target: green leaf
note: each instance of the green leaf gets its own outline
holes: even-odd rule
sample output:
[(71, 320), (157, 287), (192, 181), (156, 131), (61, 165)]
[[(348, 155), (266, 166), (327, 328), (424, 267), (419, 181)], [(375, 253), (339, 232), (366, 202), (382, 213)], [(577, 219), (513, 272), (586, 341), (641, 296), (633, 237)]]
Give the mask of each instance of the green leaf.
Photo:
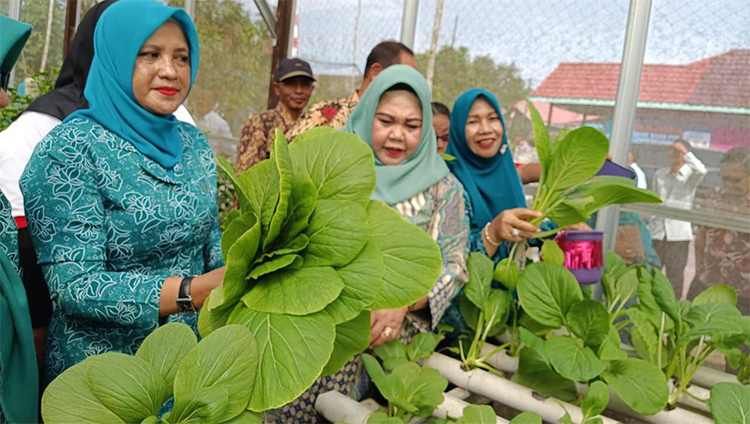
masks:
[[(218, 416), (217, 422), (225, 421), (235, 417), (245, 410), (256, 387), (256, 379), (261, 373), (256, 371), (259, 365), (258, 346), (252, 333), (245, 327), (238, 325), (228, 325), (216, 330), (206, 337), (195, 347), (191, 349), (180, 364), (175, 378), (174, 407), (170, 421), (179, 422), (192, 414), (191, 405), (195, 405), (195, 397), (201, 389), (214, 387), (224, 389), (228, 396), (226, 404)], [(216, 392), (212, 392), (213, 401), (205, 404), (207, 414), (218, 405), (220, 395)]]
[(579, 346), (575, 339), (565, 336), (550, 336), (545, 343), (545, 347), (550, 363), (556, 372), (565, 378), (577, 381), (585, 382), (599, 375), (605, 368), (604, 364), (597, 358), (595, 354), (590, 348)]
[(368, 217), (365, 209), (355, 202), (347, 201), (319, 200), (311, 217), (309, 225), (305, 232), (310, 239), (310, 243), (304, 252), (305, 266), (344, 266), (353, 260), (363, 248), (368, 238), (367, 221)]
[(273, 313), (278, 314), (306, 315), (320, 311), (337, 298), (344, 288), (344, 284), (336, 271), (330, 267), (305, 267), (297, 270), (282, 270), (260, 278), (256, 284), (242, 299), (243, 303), (249, 308), (259, 312)]
[(464, 320), (472, 330), (477, 331), (479, 325), (478, 321), (481, 310), (476, 306), (465, 296), (461, 296), (459, 299), (459, 310)]
[(584, 126), (572, 131), (564, 138), (556, 143), (551, 155), (545, 185), (553, 192), (570, 188), (591, 178), (603, 165), (608, 152), (609, 142), (605, 135), (593, 128)]
[(141, 424), (169, 424), (166, 420), (160, 419), (156, 416), (154, 415), (148, 417), (141, 422)]
[(300, 136), (289, 147), (289, 151), (295, 170), (303, 174), (309, 175), (318, 193), (318, 200), (344, 200), (356, 202), (363, 207), (367, 207), (371, 194), (375, 187), (376, 181), (373, 152), (367, 144), (362, 142), (355, 134), (325, 130), (311, 130)]
[(398, 365), (409, 362), (406, 346), (397, 339), (394, 339), (387, 343), (381, 344), (374, 349), (375, 354), (382, 360), (383, 366), (386, 370), (391, 371)]
[(540, 162), (543, 168), (543, 172), (546, 173), (550, 165), (551, 147), (549, 134), (539, 113), (531, 101), (527, 101), (527, 105), (530, 115), (533, 128), (535, 145)]
[(42, 418), (44, 422), (53, 424), (57, 423), (96, 424), (104, 423), (125, 424), (125, 421), (110, 410), (93, 394), (86, 380), (88, 367), (94, 357), (90, 357), (66, 370), (49, 384), (43, 395), (41, 405)]
[(565, 255), (555, 240), (545, 239), (542, 246), (542, 261), (548, 262), (559, 265), (564, 265), (565, 259)]
[(228, 421), (225, 421), (221, 424), (263, 424), (265, 421), (265, 412), (255, 412), (247, 410), (242, 412), (242, 413)]
[(298, 316), (271, 314), (253, 311), (243, 305), (234, 311), (228, 322), (241, 324), (248, 328), (255, 337), (259, 352), (261, 372), (257, 373), (252, 397), (248, 409), (258, 412), (281, 406), (295, 399), (311, 386), (328, 362), (334, 347), (335, 327), (333, 320), (324, 312), (303, 316)]
[(565, 324), (565, 317), (572, 304), (583, 299), (581, 291), (577, 281), (571, 272), (561, 266), (549, 263), (540, 262), (529, 265), (521, 275), (517, 289), (520, 302), (526, 313), (539, 323), (548, 326), (558, 328)]
[(609, 393), (607, 385), (600, 381), (595, 381), (589, 385), (581, 406), (582, 411), (586, 417), (592, 417), (602, 413), (607, 406), (609, 401)]
[(637, 308), (630, 308), (628, 311), (628, 316), (633, 325), (631, 329), (631, 337), (636, 337), (642, 343), (643, 351), (636, 349), (641, 357), (646, 360), (653, 363), (657, 363), (657, 352), (659, 340), (657, 330), (653, 325), (646, 314)]
[(639, 282), (637, 269), (633, 268), (621, 274), (615, 283), (615, 292), (620, 298), (619, 303), (623, 304), (627, 302), (631, 299), (636, 296), (638, 289), (638, 284)]
[(246, 278), (247, 279), (257, 280), (260, 277), (285, 268), (289, 267), (292, 269), (300, 269), (304, 261), (301, 256), (294, 254), (288, 254), (286, 255), (277, 256), (265, 262), (259, 264), (252, 269)]
[(263, 254), (254, 262), (253, 266), (263, 263), (269, 259), (281, 256), (298, 253), (304, 250), (309, 244), (309, 238), (304, 234), (298, 234), (282, 246)]
[(280, 240), (289, 240), (298, 236), (309, 224), (309, 219), (314, 210), (318, 200), (318, 195), (315, 187), (309, 176), (296, 172), (292, 174), (292, 185), (288, 209), (286, 219), (281, 229)]
[(219, 170), (223, 171), (230, 180), (235, 189), (241, 208), (244, 210), (251, 207), (244, 188), (236, 176), (236, 171), (234, 166), (228, 162), (226, 158), (220, 155), (216, 155), (217, 166)]
[(170, 390), (156, 368), (148, 362), (125, 354), (112, 352), (91, 357), (85, 375), (89, 388), (96, 398), (105, 406), (126, 422), (139, 422), (151, 415), (156, 415), (162, 405), (170, 396)]
[(613, 276), (615, 280), (619, 279), (621, 275), (625, 273), (628, 269), (627, 265), (623, 259), (617, 254), (613, 251), (607, 251), (605, 261), (606, 267), (606, 274)]
[(403, 420), (397, 417), (389, 417), (385, 412), (381, 411), (375, 411), (368, 419), (367, 424), (404, 424)]
[(639, 413), (647, 415), (653, 415), (660, 411), (666, 406), (669, 393), (666, 377), (657, 366), (640, 359), (631, 358), (611, 362), (608, 367), (601, 375), (604, 381), (617, 392), (620, 397), (630, 408)]
[(614, 326), (610, 326), (609, 332), (607, 337), (601, 344), (598, 349), (597, 354), (600, 360), (605, 361), (624, 359), (628, 357), (627, 353), (620, 346), (620, 337), (618, 332)]
[(711, 389), (711, 395), (709, 401), (709, 405), (712, 416), (716, 424), (750, 424), (750, 388), (734, 383), (723, 382), (716, 385)]
[(222, 255), (226, 262), (230, 248), (236, 243), (238, 239), (255, 226), (257, 222), (257, 215), (253, 212), (248, 212), (239, 216), (226, 225), (222, 235), (221, 243)]
[(603, 424), (603, 419), (599, 417), (595, 417), (586, 421), (585, 424)]
[(661, 203), (661, 199), (655, 192), (637, 188), (634, 180), (622, 177), (612, 176), (596, 176), (575, 187), (567, 196), (574, 196), (591, 197), (595, 200), (589, 207), (588, 211), (592, 213), (606, 206), (616, 204), (643, 203)]
[(365, 246), (356, 258), (345, 266), (337, 269), (338, 274), (345, 286), (339, 295), (333, 302), (326, 306), (325, 310), (334, 320), (337, 324), (348, 321), (356, 317), (363, 310), (371, 305), (383, 285), (383, 278), (385, 271), (385, 266), (382, 253), (373, 243), (368, 241)]
[(169, 323), (160, 327), (146, 337), (136, 353), (135, 357), (145, 361), (153, 365), (165, 382), (167, 387), (171, 388), (173, 385), (178, 366), (189, 350), (197, 344), (197, 339), (195, 334), (189, 326), (179, 323)]
[(485, 303), (483, 310), (484, 316), (485, 326), (490, 326), (490, 330), (486, 333), (488, 337), (494, 336), (505, 332), (506, 328), (505, 324), (509, 315), (511, 306), (514, 302), (510, 292), (500, 289), (494, 289), (490, 291), (489, 297)]
[(517, 264), (510, 258), (505, 258), (500, 261), (496, 267), (493, 278), (511, 291), (515, 291), (520, 275), (520, 270)]
[(590, 196), (579, 198), (568, 198), (563, 200), (547, 212), (547, 217), (558, 225), (560, 229), (575, 224), (589, 220), (591, 216), (594, 199)]
[[(462, 416), (458, 421), (458, 424), (497, 424), (497, 419), (494, 410), (491, 406), (485, 405), (469, 405), (463, 409)], [(539, 424), (541, 424), (540, 420)]]
[(243, 173), (238, 177), (238, 182), (247, 196), (249, 202), (253, 211), (257, 214), (261, 225), (261, 231), (264, 237), (269, 234), (269, 228), (276, 210), (280, 195), (279, 174), (274, 162), (269, 160), (265, 160), (253, 166)]
[(211, 300), (215, 292), (220, 292), (224, 289), (220, 286), (211, 292), (205, 301), (204, 306), (199, 312), (197, 325), (200, 336), (205, 337), (217, 329), (225, 326), (233, 308), (228, 307), (223, 307), (212, 309), (207, 305), (211, 305)]
[(254, 257), (260, 245), (261, 233), (260, 223), (257, 221), (252, 227), (244, 233), (232, 244), (227, 256), (226, 263), (226, 268), (222, 286), (212, 291), (211, 296), (211, 302), (207, 304), (209, 309), (214, 309), (223, 305), (226, 307), (234, 306), (244, 294), (248, 287), (246, 278), (251, 269)]
[(681, 321), (679, 310), (672, 285), (659, 269), (654, 268), (652, 271), (652, 293), (657, 304), (678, 326)]
[(370, 342), (370, 311), (363, 311), (359, 316), (350, 321), (336, 325), (336, 335), (333, 352), (328, 363), (322, 373), (323, 376), (332, 375), (339, 371), (352, 357), (366, 350)]
[(542, 419), (537, 413), (528, 411), (527, 412), (523, 412), (515, 416), (508, 424), (542, 424)]
[(559, 375), (553, 371), (542, 356), (535, 349), (525, 348), (520, 352), (518, 371), (512, 377), (512, 381), (527, 387), (545, 396), (553, 397), (568, 402), (575, 400), (578, 396), (574, 382)]
[(560, 327), (552, 327), (543, 325), (532, 318), (526, 313), (521, 310), (520, 319), (519, 317), (518, 324), (521, 326), (536, 335), (546, 335)]
[[(362, 357), (365, 369), (380, 393), (386, 400), (410, 413), (414, 413), (418, 411), (417, 407), (409, 402), (405, 383), (404, 379), (397, 375), (391, 374), (386, 376), (381, 366), (375, 358), (368, 354), (363, 354)], [(407, 363), (399, 366), (414, 366), (419, 367), (415, 364)]]
[(367, 210), (370, 229), (370, 241), (381, 250), (384, 259), (385, 269), (383, 285), (370, 307), (373, 310), (397, 308), (414, 303), (429, 293), (440, 276), (442, 265), (442, 257), (438, 246), (429, 234), (404, 219), (398, 212), (381, 202), (371, 200)]
[(278, 237), (282, 228), (282, 224), (286, 221), (292, 191), (293, 173), (290, 155), (288, 149), (288, 143), (282, 132), (276, 128), (274, 138), (272, 160), (276, 167), (278, 178), (278, 201), (269, 224), (268, 231), (265, 235), (263, 243), (264, 251)]
[(467, 262), (467, 267), (469, 275), (469, 280), (466, 284), (464, 290), (465, 296), (475, 305), (480, 308), (484, 308), (485, 304), (488, 300), (493, 278), (493, 264), (492, 260), (482, 253), (477, 252), (473, 252), (469, 254)]
[(689, 323), (694, 327), (696, 327), (716, 321), (724, 321), (729, 318), (742, 316), (736, 307), (726, 303), (710, 303), (697, 305), (691, 308), (685, 319)]
[(427, 367), (422, 367), (416, 364), (408, 363), (395, 367), (392, 373), (389, 377), (394, 377), (402, 380), (406, 389), (407, 401), (415, 406), (418, 410), (414, 415), (421, 417), (428, 417), (434, 410), (434, 409), (444, 401), (444, 392), (448, 386), (448, 382), (437, 370)]
[(608, 336), (610, 329), (609, 315), (605, 306), (601, 302), (590, 300), (585, 300), (573, 304), (570, 308), (567, 314), (567, 324), (571, 332), (583, 340), (585, 345), (591, 347), (599, 346)]
[(174, 416), (178, 416), (179, 423), (191, 423), (196, 424), (221, 422), (225, 411), (229, 402), (229, 394), (226, 388), (213, 386), (214, 387), (202, 387), (187, 395), (183, 400), (181, 404), (181, 410), (176, 413), (173, 412)]
[(724, 284), (720, 284), (712, 287), (702, 292), (693, 299), (692, 304), (695, 305), (700, 305), (712, 303), (725, 303), (733, 306), (737, 306), (737, 295), (735, 290), (731, 286)]
[(236, 209), (229, 211), (226, 215), (223, 220), (223, 224), (222, 229), (226, 229), (235, 219), (241, 216), (241, 211)]
[(407, 347), (407, 354), (409, 361), (416, 362), (421, 359), (427, 359), (431, 356), (438, 344), (439, 340), (437, 335), (433, 333), (417, 333)]

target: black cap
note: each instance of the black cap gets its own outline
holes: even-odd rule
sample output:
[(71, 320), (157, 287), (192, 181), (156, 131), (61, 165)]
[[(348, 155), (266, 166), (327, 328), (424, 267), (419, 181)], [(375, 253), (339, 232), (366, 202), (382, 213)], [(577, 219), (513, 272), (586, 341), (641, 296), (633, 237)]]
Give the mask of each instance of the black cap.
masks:
[(275, 74), (275, 81), (279, 82), (297, 76), (305, 76), (315, 81), (310, 65), (301, 59), (294, 58), (292, 59), (283, 59), (280, 63)]

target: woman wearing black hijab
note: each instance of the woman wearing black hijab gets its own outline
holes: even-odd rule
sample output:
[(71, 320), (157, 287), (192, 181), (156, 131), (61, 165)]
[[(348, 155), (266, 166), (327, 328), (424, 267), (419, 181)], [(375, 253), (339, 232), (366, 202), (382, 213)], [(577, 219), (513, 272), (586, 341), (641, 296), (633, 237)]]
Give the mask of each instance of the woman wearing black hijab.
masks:
[[(53, 90), (35, 100), (13, 124), (0, 134), (0, 189), (10, 201), (13, 216), (18, 227), (18, 239), (20, 254), (19, 261), (28, 300), (39, 366), (43, 363), (45, 342), (52, 309), (49, 292), (40, 269), (37, 265), (36, 258), (24, 214), (23, 199), (19, 185), (19, 179), (37, 144), (55, 127), (75, 111), (88, 108), (88, 103), (84, 96), (84, 89), (94, 55), (94, 32), (97, 22), (104, 11), (117, 0), (107, 0), (93, 6), (86, 14), (80, 23)], [(174, 114), (178, 120), (195, 125), (194, 122), (183, 105)]]

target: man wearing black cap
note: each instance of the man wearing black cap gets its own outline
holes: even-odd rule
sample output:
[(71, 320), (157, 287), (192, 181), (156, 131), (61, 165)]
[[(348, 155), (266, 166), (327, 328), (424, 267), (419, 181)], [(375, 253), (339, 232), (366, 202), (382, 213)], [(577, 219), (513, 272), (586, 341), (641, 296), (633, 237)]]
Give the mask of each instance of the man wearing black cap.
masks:
[(284, 133), (297, 122), (311, 96), (315, 79), (309, 64), (301, 59), (286, 59), (281, 61), (275, 75), (273, 86), (276, 94), (279, 98), (279, 103), (275, 108), (250, 117), (243, 131), (238, 150), (236, 170), (238, 174), (248, 169), (257, 163), (268, 158), (271, 149), (275, 131), (277, 128)]

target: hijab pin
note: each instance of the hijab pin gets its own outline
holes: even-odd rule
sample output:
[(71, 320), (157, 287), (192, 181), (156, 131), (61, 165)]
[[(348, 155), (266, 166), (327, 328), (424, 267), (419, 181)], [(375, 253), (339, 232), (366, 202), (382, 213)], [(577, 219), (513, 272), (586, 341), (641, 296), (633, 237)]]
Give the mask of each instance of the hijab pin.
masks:
[(506, 144), (502, 145), (502, 146), (500, 150), (500, 154), (503, 155), (504, 155), (507, 149), (507, 144)]

